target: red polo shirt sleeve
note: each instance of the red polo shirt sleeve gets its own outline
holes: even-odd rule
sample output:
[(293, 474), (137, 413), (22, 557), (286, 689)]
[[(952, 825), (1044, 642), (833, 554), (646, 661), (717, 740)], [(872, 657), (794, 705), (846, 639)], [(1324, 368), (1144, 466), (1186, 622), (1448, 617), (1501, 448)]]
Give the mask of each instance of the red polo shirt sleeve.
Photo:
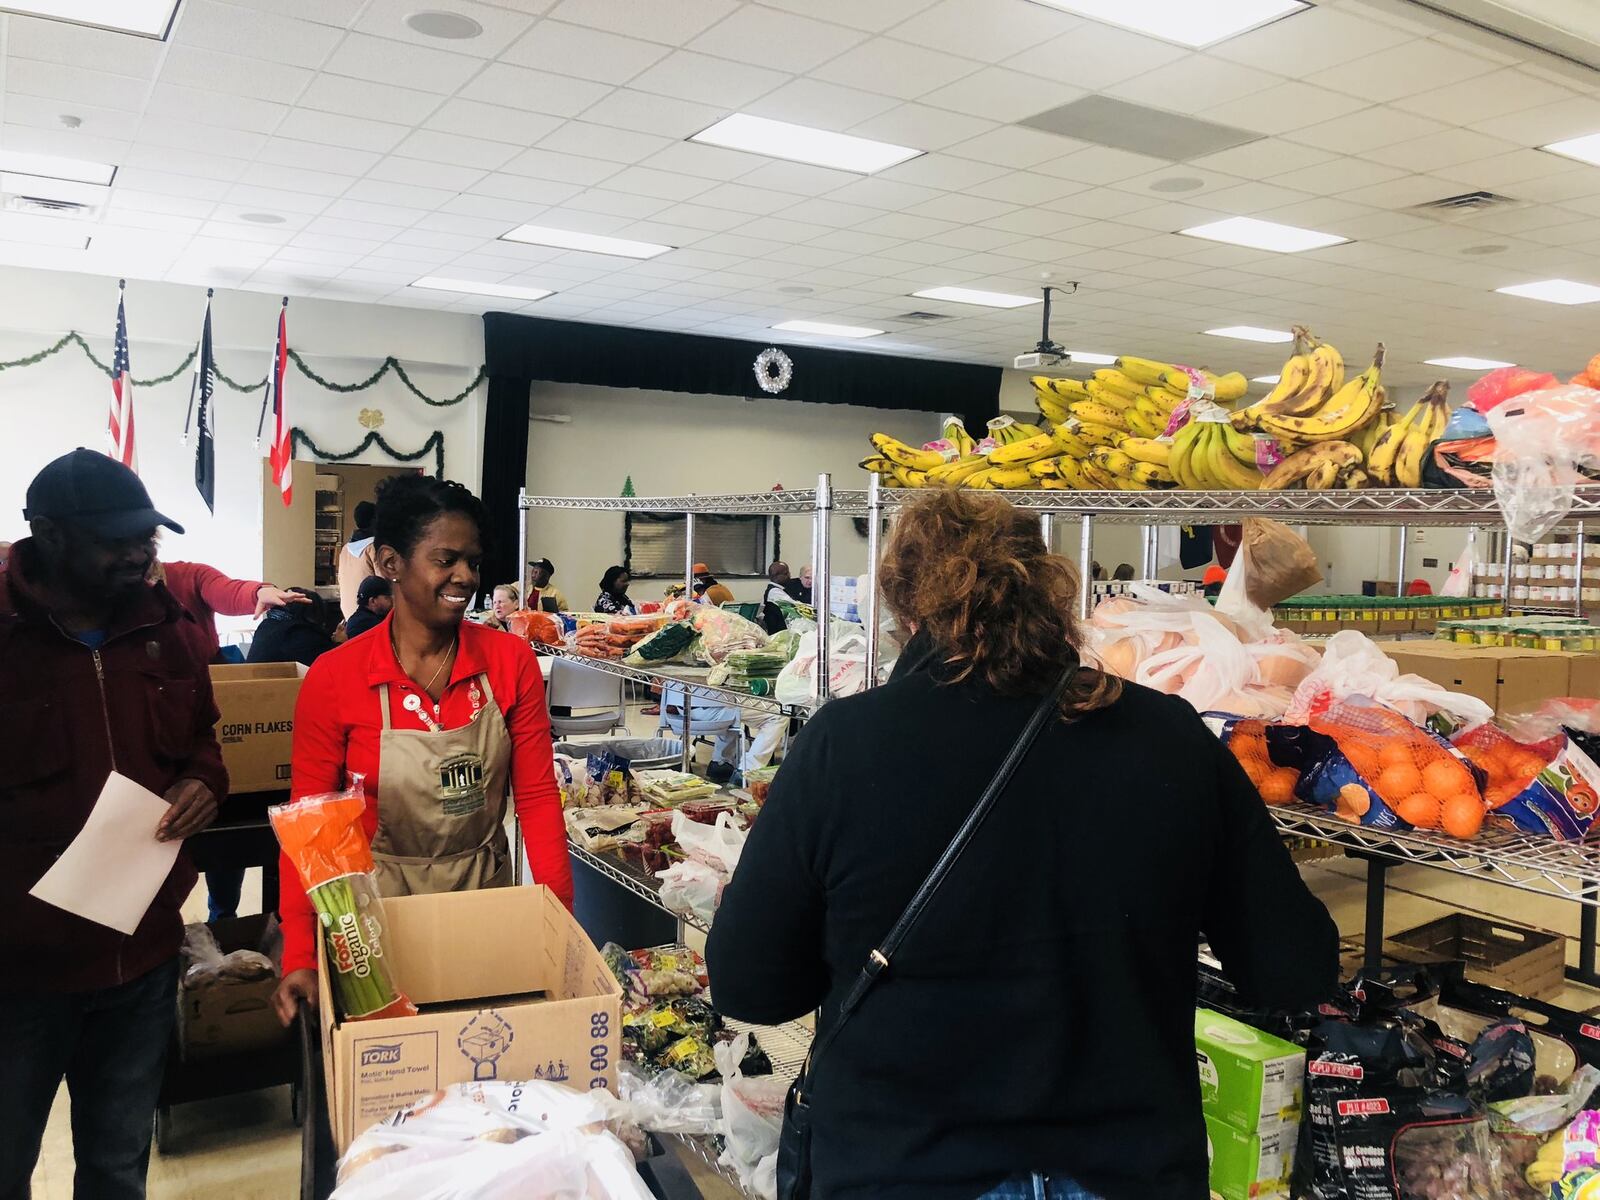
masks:
[(512, 742), (511, 787), (533, 882), (550, 887), (570, 909), (573, 904), (573, 879), (559, 792), (554, 775), (552, 742), (542, 674), (530, 643), (520, 638), (505, 634), (492, 640), (496, 653), (509, 654), (509, 667), (515, 678), (515, 697), (505, 715)]

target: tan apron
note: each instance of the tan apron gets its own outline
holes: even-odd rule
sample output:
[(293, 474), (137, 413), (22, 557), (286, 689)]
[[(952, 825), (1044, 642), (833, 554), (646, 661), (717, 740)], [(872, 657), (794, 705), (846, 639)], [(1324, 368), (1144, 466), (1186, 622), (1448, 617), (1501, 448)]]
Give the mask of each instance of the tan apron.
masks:
[[(512, 863), (504, 825), (511, 747), (508, 730), (485, 673), (471, 681), (475, 712), (468, 724), (455, 730), (409, 730), (392, 728), (389, 684), (380, 689), (382, 717), (379, 763), (379, 818), (372, 845), (380, 894), (386, 896), (433, 893), (511, 885)], [(431, 708), (431, 700), (418, 696)]]

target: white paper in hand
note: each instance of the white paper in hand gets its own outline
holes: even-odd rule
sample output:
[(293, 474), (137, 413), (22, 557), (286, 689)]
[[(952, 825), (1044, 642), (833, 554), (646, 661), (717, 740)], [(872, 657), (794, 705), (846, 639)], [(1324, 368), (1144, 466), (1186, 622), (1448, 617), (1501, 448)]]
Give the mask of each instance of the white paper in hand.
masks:
[(30, 892), (33, 897), (128, 935), (135, 931), (171, 870), (182, 842), (159, 842), (156, 837), (157, 826), (170, 808), (166, 801), (130, 779), (112, 771), (83, 829)]

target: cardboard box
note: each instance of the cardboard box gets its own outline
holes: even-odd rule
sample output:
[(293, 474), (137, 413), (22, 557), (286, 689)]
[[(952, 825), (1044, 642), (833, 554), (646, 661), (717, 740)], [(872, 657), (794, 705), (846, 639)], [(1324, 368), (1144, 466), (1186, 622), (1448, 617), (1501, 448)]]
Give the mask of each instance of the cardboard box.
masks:
[(1208, 1113), (1205, 1117), (1210, 1167), (1210, 1187), (1213, 1195), (1225, 1200), (1287, 1200), (1299, 1128), (1298, 1122), (1266, 1135), (1244, 1132)]
[(1283, 1122), (1297, 1122), (1302, 1108), (1306, 1055), (1301, 1048), (1211, 1010), (1197, 1008), (1195, 1016), (1196, 1053), (1204, 1111), (1244, 1132), (1253, 1133), (1266, 1126), (1270, 1131), (1280, 1129)]
[[(269, 1003), (280, 979), (276, 974), (257, 980), (220, 979), (197, 987), (179, 986), (177, 1028), (180, 1055), (186, 1062), (255, 1052), (283, 1045), (287, 1054), (292, 1032), (282, 1027)], [(261, 914), (209, 923), (223, 955), (240, 950), (260, 950), (267, 935), (270, 914)]]
[(1476, 697), (1493, 708), (1498, 698), (1498, 663), (1486, 656), (1463, 653), (1478, 648), (1457, 646), (1453, 643), (1437, 641), (1418, 641), (1399, 643), (1378, 643), (1381, 649), (1394, 661), (1401, 672), (1418, 675), (1451, 691)]
[(323, 945), (319, 937), (319, 1006), (325, 1075), (335, 1147), (342, 1155), (356, 1134), (399, 1108), (453, 1084), (478, 1080), (553, 1080), (578, 1089), (615, 1088), (620, 1049), (621, 987), (590, 939), (550, 890), (538, 885), (384, 899), (386, 954), (392, 956), (399, 986), (422, 1011), (415, 1017), (336, 1022)]
[[(1571, 672), (1574, 661), (1594, 659), (1595, 655), (1501, 647), (1466, 646), (1440, 640), (1378, 644), (1396, 662), (1402, 672), (1417, 674), (1453, 691), (1472, 695), (1488, 703), (1500, 718), (1532, 710), (1547, 699), (1571, 695)], [(1597, 668), (1585, 662), (1580, 671), (1585, 687), (1600, 677)]]
[(1580, 653), (1572, 656), (1569, 665), (1569, 694), (1575, 697), (1592, 698), (1600, 698), (1600, 654), (1592, 653)]
[(221, 716), (216, 728), (233, 794), (289, 789), (294, 708), (307, 668), (299, 663), (279, 664), (221, 664), (210, 666), (214, 694)]

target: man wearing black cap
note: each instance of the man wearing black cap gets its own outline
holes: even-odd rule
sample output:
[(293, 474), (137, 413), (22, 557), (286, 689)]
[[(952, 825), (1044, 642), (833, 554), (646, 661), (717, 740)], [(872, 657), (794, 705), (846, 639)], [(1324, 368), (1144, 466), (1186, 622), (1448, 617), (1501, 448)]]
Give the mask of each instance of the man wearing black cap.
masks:
[(374, 575), (361, 580), (357, 594), (357, 609), (345, 622), (346, 639), (356, 637), (379, 624), (392, 608), (392, 584), (386, 577)]
[(529, 565), (531, 569), (530, 581), (533, 588), (538, 589), (539, 595), (537, 602), (530, 600), (526, 607), (536, 610), (541, 609), (548, 609), (547, 601), (554, 605), (557, 611), (567, 612), (571, 611), (565, 596), (552, 582), (555, 571), (553, 564), (547, 557), (530, 561)]
[(192, 652), (193, 622), (162, 585), (146, 586), (158, 528), (183, 529), (154, 508), (136, 474), (106, 456), (81, 448), (48, 464), (29, 485), (24, 513), (33, 535), (16, 543), (0, 583), (0, 930), (8, 967), (0, 979), (0, 1197), (26, 1196), (52, 1102), (64, 1078), (71, 1092), (77, 1195), (134, 1200), (143, 1197), (153, 1119), (175, 1007), (182, 904), (195, 885), (195, 871), (182, 852), (134, 932), (126, 935), (33, 898), (28, 892), (82, 829), (113, 770), (164, 798), (170, 806), (148, 838), (179, 842), (210, 824), (228, 782), (214, 728), (218, 716), (206, 667)]

